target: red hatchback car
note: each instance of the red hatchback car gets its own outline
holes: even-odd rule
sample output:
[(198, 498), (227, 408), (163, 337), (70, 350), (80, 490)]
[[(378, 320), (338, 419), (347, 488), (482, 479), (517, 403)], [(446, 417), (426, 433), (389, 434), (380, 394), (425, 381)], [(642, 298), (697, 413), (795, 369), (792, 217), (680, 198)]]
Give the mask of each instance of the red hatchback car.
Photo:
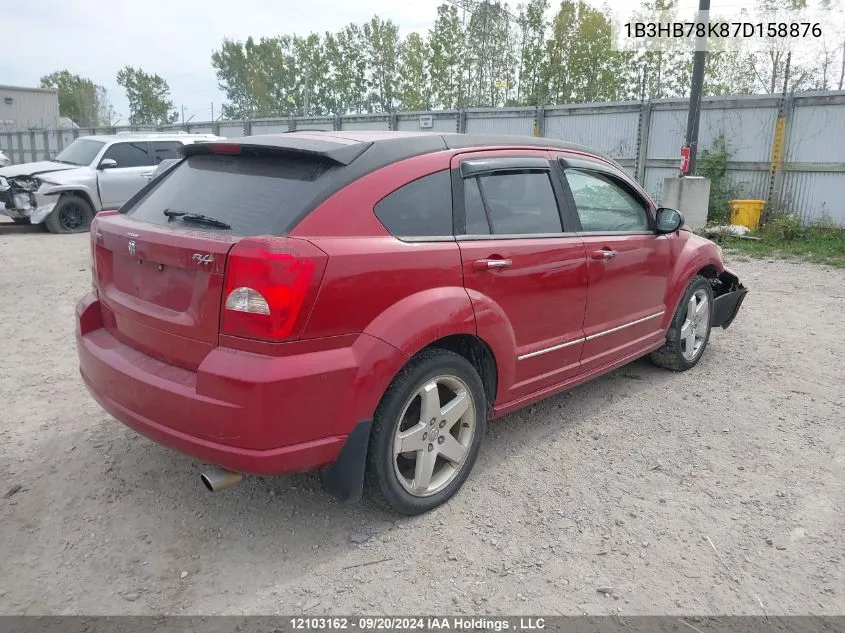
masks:
[(217, 467), (202, 474), (210, 490), (238, 482), (243, 474), (272, 475), (320, 469), (325, 488), (343, 500), (359, 499), (366, 475), (396, 512), (421, 513), (449, 499), (465, 482), (477, 457), (487, 421), (557, 393), (648, 354), (658, 365), (681, 372), (699, 362), (713, 327), (729, 327), (748, 291), (723, 263), (719, 247), (685, 229), (679, 212), (660, 208), (615, 162), (586, 148), (549, 139), (421, 133), (302, 132), (187, 146), (185, 159), (149, 184), (118, 211), (101, 211), (92, 224), (93, 288), (77, 305), (77, 343), (82, 377), (96, 400), (118, 420), (155, 441)]

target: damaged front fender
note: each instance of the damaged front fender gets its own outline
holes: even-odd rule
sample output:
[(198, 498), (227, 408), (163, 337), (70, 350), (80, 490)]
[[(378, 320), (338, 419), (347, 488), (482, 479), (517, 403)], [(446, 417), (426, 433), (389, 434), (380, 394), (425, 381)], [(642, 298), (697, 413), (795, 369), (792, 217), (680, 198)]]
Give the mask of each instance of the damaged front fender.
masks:
[(714, 295), (714, 301), (712, 317), (712, 326), (727, 329), (736, 317), (748, 292), (747, 288), (741, 283), (736, 275), (726, 268), (716, 277), (710, 280)]
[(30, 223), (37, 224), (42, 223), (57, 205), (58, 197), (46, 195), (42, 192), (44, 184), (38, 177), (22, 175), (8, 178), (0, 177), (0, 212), (14, 219), (29, 218)]

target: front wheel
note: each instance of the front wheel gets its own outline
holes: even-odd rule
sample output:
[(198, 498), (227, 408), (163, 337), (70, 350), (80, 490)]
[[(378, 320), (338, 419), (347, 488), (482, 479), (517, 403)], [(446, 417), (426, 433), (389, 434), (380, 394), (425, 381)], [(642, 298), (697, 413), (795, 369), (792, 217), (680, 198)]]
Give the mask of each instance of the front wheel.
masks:
[(404, 515), (421, 514), (445, 502), (455, 494), (467, 478), (477, 458), (482, 438), (486, 429), (487, 403), (482, 381), (474, 367), (463, 357), (447, 350), (433, 349), (419, 353), (397, 376), (385, 394), (375, 414), (368, 453), (367, 475), (370, 482), (376, 486), (392, 509)]
[(685, 371), (695, 366), (702, 356), (708, 343), (711, 330), (713, 299), (712, 289), (708, 280), (701, 276), (696, 276), (689, 285), (682, 298), (668, 330), (665, 344), (651, 354), (650, 358), (657, 365), (675, 371)]
[(45, 223), (49, 231), (53, 233), (78, 233), (88, 231), (95, 214), (90, 204), (82, 197), (72, 194), (63, 194), (51, 214), (47, 218)]

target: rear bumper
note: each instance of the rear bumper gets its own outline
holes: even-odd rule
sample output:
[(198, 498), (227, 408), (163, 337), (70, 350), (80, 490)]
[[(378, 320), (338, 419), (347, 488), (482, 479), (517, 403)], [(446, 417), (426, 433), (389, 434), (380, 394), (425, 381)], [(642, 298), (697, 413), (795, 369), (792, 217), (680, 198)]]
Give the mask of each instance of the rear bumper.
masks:
[(272, 475), (313, 470), (333, 464), (357, 422), (368, 417), (356, 403), (371, 400), (355, 390), (360, 388), (361, 361), (395, 355), (397, 351), (380, 340), (364, 335), (338, 337), (329, 344), (289, 344), (302, 353), (282, 356), (266, 356), (217, 347), (211, 351), (195, 372), (161, 362), (121, 342), (102, 326), (99, 300), (92, 292), (77, 304), (77, 346), (82, 379), (98, 403), (116, 419), (152, 440), (198, 460), (240, 472), (259, 475)]

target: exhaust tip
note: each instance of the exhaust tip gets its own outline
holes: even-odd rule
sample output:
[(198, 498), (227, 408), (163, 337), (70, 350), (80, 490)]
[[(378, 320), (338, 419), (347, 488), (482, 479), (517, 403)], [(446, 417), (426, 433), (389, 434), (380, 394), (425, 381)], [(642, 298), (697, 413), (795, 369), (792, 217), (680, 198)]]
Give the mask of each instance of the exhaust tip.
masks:
[(213, 492), (214, 492), (214, 488), (206, 473), (202, 473), (200, 476), (202, 482), (208, 491)]
[(242, 474), (219, 468), (214, 468), (201, 473), (200, 478), (204, 486), (211, 492), (216, 492), (236, 485), (241, 482), (243, 478)]

